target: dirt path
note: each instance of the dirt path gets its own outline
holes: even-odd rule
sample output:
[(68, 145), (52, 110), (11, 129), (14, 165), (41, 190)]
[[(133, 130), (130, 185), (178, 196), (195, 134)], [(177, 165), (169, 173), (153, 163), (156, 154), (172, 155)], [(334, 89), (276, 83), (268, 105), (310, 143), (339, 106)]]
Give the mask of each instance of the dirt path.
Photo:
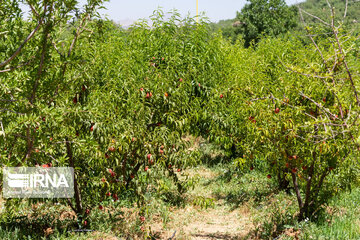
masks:
[(184, 239), (195, 239), (199, 240), (206, 239), (241, 239), (246, 235), (251, 227), (251, 220), (249, 217), (249, 213), (242, 209), (230, 212), (224, 207), (218, 206), (213, 209), (202, 210), (200, 211), (191, 207), (183, 210), (173, 214), (176, 215), (180, 218), (173, 224), (172, 229), (178, 228), (179, 230), (178, 240), (183, 236)]
[[(153, 233), (157, 235), (161, 239), (168, 239), (174, 232), (176, 229), (176, 239), (193, 239), (197, 240), (220, 239), (244, 239), (246, 235), (250, 232), (253, 227), (249, 210), (245, 206), (234, 210), (231, 210), (230, 206), (226, 205), (224, 199), (215, 199), (214, 204), (212, 207), (205, 209), (189, 204), (184, 208), (175, 208), (171, 210), (170, 221), (165, 226), (160, 223), (152, 226)], [(212, 197), (210, 180), (214, 179), (217, 176), (207, 169), (200, 169), (195, 172), (200, 175), (204, 180), (200, 182), (199, 186), (190, 193), (199, 196), (199, 194), (206, 198)]]

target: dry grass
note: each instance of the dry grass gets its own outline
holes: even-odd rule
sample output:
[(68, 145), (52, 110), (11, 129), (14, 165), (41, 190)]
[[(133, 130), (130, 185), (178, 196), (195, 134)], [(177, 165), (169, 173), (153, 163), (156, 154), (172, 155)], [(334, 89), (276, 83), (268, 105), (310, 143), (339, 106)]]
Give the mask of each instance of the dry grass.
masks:
[[(185, 208), (175, 208), (171, 209), (170, 220), (165, 226), (159, 217), (155, 217), (150, 226), (153, 236), (155, 236), (159, 239), (168, 239), (176, 230), (176, 239), (194, 239), (198, 240), (207, 239), (243, 239), (250, 233), (254, 226), (253, 225), (249, 208), (245, 205), (232, 211), (229, 206), (225, 205), (224, 200), (216, 200), (213, 208), (202, 209), (191, 204), (191, 200)], [(188, 174), (193, 177), (198, 176), (203, 180), (202, 183), (209, 181), (217, 177), (218, 173), (203, 167), (187, 170)], [(212, 192), (211, 185), (201, 183), (196, 185), (196, 188), (188, 193), (188, 199), (192, 199), (197, 196), (202, 196), (206, 198), (212, 197)]]
[(218, 206), (213, 209), (200, 210), (199, 208), (192, 206), (189, 206), (172, 211), (171, 216), (171, 220), (164, 229), (162, 222), (158, 222), (151, 225), (153, 233), (163, 239), (169, 237), (176, 229), (177, 233), (177, 239), (242, 239), (250, 232), (253, 227), (249, 210), (246, 207), (231, 211), (224, 206)]
[(110, 234), (108, 234), (100, 232), (94, 231), (96, 232), (91, 233), (91, 235), (87, 237), (89, 237), (89, 239), (96, 240), (116, 240), (120, 239), (118, 238), (117, 237)]
[(197, 168), (193, 168), (185, 170), (184, 173), (188, 174), (190, 177), (194, 177), (197, 176), (202, 178), (211, 179), (212, 179), (219, 175), (213, 171), (210, 170), (210, 169), (203, 167), (205, 166), (201, 166)]

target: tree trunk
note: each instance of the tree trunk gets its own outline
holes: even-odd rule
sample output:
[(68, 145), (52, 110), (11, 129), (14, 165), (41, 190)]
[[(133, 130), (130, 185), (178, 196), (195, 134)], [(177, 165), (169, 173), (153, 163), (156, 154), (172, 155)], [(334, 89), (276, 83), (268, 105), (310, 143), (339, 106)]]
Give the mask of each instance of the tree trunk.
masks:
[(69, 158), (69, 164), (74, 170), (74, 188), (76, 207), (75, 207), (77, 215), (78, 214), (82, 214), (83, 213), (83, 209), (81, 197), (81, 193), (79, 187), (77, 183), (77, 180), (75, 172), (75, 166), (72, 151), (69, 141), (66, 138), (66, 144), (67, 154)]

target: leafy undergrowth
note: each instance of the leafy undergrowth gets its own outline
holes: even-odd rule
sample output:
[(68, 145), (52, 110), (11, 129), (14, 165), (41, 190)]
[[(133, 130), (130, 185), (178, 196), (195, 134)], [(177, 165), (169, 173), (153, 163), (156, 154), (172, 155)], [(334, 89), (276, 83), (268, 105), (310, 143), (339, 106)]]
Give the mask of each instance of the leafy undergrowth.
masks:
[[(104, 210), (95, 209), (91, 211), (88, 226), (81, 226), (91, 232), (73, 232), (74, 226), (78, 223), (72, 210), (61, 205), (51, 202), (28, 205), (24, 203), (22, 210), (15, 217), (8, 219), (3, 218), (0, 227), (0, 239), (120, 239), (124, 238), (133, 239), (166, 239), (175, 234), (176, 239), (360, 239), (360, 188), (355, 188), (350, 192), (345, 192), (332, 199), (328, 206), (324, 206), (324, 211), (318, 211), (317, 218), (310, 221), (297, 222), (297, 206), (295, 194), (272, 190), (276, 184), (274, 180), (266, 178), (266, 173), (258, 171), (230, 171), (226, 164), (211, 165), (204, 165), (188, 169), (182, 173), (181, 177), (193, 177), (193, 189), (184, 194), (180, 195), (168, 179), (164, 178), (161, 184), (162, 189), (156, 194), (146, 196), (147, 202), (143, 209), (125, 201), (116, 203), (110, 202), (106, 205)], [(146, 220), (142, 222), (139, 217), (141, 210)]]

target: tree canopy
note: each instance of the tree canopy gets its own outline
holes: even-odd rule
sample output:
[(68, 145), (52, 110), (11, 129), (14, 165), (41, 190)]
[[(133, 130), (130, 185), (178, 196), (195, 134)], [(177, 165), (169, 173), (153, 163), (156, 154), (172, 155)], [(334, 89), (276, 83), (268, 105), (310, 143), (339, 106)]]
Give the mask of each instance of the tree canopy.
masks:
[(249, 45), (253, 41), (257, 42), (263, 34), (273, 36), (277, 36), (280, 34), (285, 33), (289, 30), (296, 26), (295, 13), (289, 6), (287, 6), (284, 0), (249, 0), (249, 3), (245, 5), (243, 9), (239, 12), (237, 12), (237, 18), (240, 22), (240, 27), (238, 27), (236, 32), (242, 34), (245, 41), (245, 45)]

